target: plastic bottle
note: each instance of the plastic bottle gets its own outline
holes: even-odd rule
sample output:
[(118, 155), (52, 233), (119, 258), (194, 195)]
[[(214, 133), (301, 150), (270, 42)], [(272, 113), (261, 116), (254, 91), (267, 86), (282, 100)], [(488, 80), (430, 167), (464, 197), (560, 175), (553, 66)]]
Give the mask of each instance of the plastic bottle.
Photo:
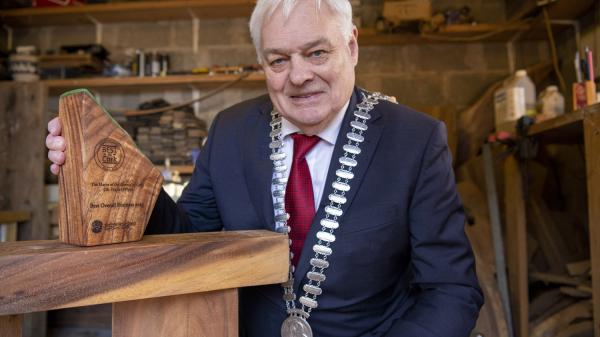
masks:
[(525, 114), (529, 116), (534, 116), (536, 113), (536, 90), (535, 85), (532, 80), (528, 76), (526, 70), (518, 70), (515, 74), (512, 84), (515, 87), (520, 87), (524, 89), (525, 99)]
[(536, 120), (539, 121), (547, 119), (556, 117), (565, 113), (565, 101), (563, 96), (559, 91), (557, 86), (551, 85), (553, 86), (549, 86), (539, 95), (538, 104), (540, 114), (537, 116)]
[(536, 101), (535, 86), (527, 74), (525, 70), (520, 70), (503, 82), (503, 86), (494, 93), (495, 124), (497, 131), (514, 131), (515, 121), (526, 115), (533, 116), (536, 112)]

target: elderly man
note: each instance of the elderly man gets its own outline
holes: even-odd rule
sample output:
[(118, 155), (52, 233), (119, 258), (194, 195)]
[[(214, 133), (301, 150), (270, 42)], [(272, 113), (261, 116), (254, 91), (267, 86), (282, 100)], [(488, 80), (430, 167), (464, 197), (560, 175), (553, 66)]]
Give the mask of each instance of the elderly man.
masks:
[[(455, 185), (443, 124), (408, 108), (388, 101), (385, 96), (356, 88), (354, 69), (358, 60), (357, 30), (352, 23), (352, 8), (347, 0), (259, 0), (250, 20), (251, 34), (267, 80), (268, 95), (238, 104), (220, 113), (215, 119), (190, 183), (176, 205), (163, 191), (157, 201), (147, 233), (266, 229), (288, 234), (291, 242), (290, 280), (284, 284), (246, 288), (240, 292), (240, 328), (243, 336), (255, 337), (296, 336), (338, 337), (355, 336), (435, 337), (466, 337), (474, 325), (483, 299), (474, 270), (474, 260), (464, 232), (464, 216)], [(64, 144), (58, 120), (49, 122), (48, 148), (54, 174), (64, 161)]]

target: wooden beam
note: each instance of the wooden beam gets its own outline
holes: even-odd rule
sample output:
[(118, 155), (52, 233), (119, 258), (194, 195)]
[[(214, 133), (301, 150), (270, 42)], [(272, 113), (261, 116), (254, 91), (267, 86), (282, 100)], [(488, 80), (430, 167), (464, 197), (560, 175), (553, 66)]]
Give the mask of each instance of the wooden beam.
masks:
[(22, 323), (23, 319), (22, 315), (10, 315), (6, 316), (0, 316), (0, 337), (22, 337)]
[(580, 276), (585, 274), (586, 275), (591, 273), (591, 268), (590, 259), (576, 262), (568, 263), (566, 266), (569, 275), (574, 276)]
[[(589, 298), (592, 296), (591, 292), (591, 287), (583, 288), (585, 287), (572, 287), (564, 286), (559, 288), (561, 293), (572, 297), (579, 298)], [(586, 291), (588, 288), (590, 291)]]
[[(44, 173), (48, 168), (45, 162), (46, 158), (46, 150), (44, 144), (47, 120), (45, 108), (48, 97), (47, 89), (38, 82), (27, 83), (13, 82), (0, 82), (0, 149), (0, 209), (11, 210), (25, 210), (30, 211), (31, 219), (20, 224), (17, 229), (17, 239), (22, 240), (38, 240), (47, 239), (50, 231), (48, 219), (49, 215), (45, 198)], [(46, 320), (45, 313), (23, 316), (23, 336), (46, 336)]]
[(553, 289), (544, 291), (538, 294), (531, 301), (529, 307), (529, 311), (530, 325), (535, 325), (551, 315), (552, 313), (550, 309), (555, 310), (559, 310), (573, 303), (573, 299), (564, 296), (559, 289)]
[(458, 183), (457, 188), (466, 208), (474, 219), (474, 224), (466, 226), (465, 231), (471, 243), (476, 261), (476, 265), (477, 275), (486, 300), (480, 312), (473, 334), (477, 333), (487, 337), (511, 337), (510, 331), (503, 306), (503, 303), (496, 277), (496, 264), (492, 247), (492, 231), (488, 209), (485, 196), (474, 183), (466, 181)]
[(589, 286), (589, 282), (580, 278), (573, 277), (567, 276), (561, 274), (557, 274), (537, 272), (531, 272), (529, 275), (532, 280), (537, 280), (549, 283), (577, 286)]
[(571, 324), (566, 328), (559, 331), (554, 337), (567, 337), (580, 336), (584, 336), (588, 335), (588, 332), (593, 332), (593, 320), (586, 320), (580, 322)]
[(242, 231), (149, 236), (145, 236), (142, 241), (94, 247), (74, 247), (55, 241), (37, 241), (6, 243), (0, 246), (0, 272), (2, 279), (0, 290), (0, 315), (4, 315), (89, 305), (210, 291), (256, 285), (279, 283), (287, 280), (289, 260), (288, 255), (289, 250), (287, 237), (277, 233), (265, 231)]
[(563, 309), (552, 315), (533, 328), (530, 337), (539, 337), (554, 336), (561, 330), (566, 328), (572, 322), (576, 319), (592, 317), (592, 306), (590, 301), (584, 300), (571, 305)]
[(517, 337), (527, 337), (529, 333), (528, 322), (529, 316), (528, 267), (527, 262), (528, 262), (525, 204), (523, 196), (523, 188), (521, 172), (518, 161), (512, 155), (506, 158), (504, 165), (505, 175), (505, 204), (507, 261), (509, 284), (509, 288), (511, 292), (511, 299), (514, 328)]
[(118, 302), (113, 305), (112, 337), (119, 337), (238, 337), (238, 296), (236, 288), (218, 291), (148, 299), (135, 301)]
[(48, 212), (45, 199), (44, 180), (44, 173), (47, 168), (45, 163), (46, 151), (44, 145), (44, 139), (46, 131), (46, 116), (45, 109), (47, 97), (47, 92), (42, 84), (36, 83), (2, 82), (0, 86), (0, 133), (5, 133), (0, 139), (3, 140), (0, 152), (0, 185), (2, 191), (0, 198), (0, 208), (7, 210), (25, 210), (30, 211), (31, 219), (18, 227), (18, 236), (20, 240), (34, 240), (47, 239), (49, 231), (48, 222)]
[(584, 120), (584, 133), (586, 162), (588, 203), (589, 235), (592, 276), (593, 298), (594, 322), (594, 337), (600, 337), (600, 208), (597, 206), (600, 205), (600, 154), (598, 150), (600, 147), (600, 111), (587, 113)]

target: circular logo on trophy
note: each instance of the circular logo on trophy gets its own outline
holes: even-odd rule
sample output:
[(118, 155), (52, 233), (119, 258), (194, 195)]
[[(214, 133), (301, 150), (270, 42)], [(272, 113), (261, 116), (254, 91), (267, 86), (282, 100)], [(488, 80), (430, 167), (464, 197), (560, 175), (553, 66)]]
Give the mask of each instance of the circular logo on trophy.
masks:
[(99, 220), (94, 220), (92, 223), (92, 232), (95, 233), (100, 233), (102, 230), (103, 225), (101, 221)]
[(105, 138), (98, 143), (95, 148), (95, 160), (98, 165), (103, 169), (109, 171), (113, 171), (119, 169), (122, 164), (124, 160), (125, 154), (122, 147), (119, 143), (114, 140), (107, 138)]

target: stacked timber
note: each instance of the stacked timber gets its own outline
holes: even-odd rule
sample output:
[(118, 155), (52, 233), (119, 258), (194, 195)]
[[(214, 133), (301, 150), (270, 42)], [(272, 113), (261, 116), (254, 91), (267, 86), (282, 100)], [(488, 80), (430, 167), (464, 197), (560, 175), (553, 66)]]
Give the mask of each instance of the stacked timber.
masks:
[(151, 115), (136, 117), (136, 125), (135, 140), (141, 151), (155, 164), (163, 164), (167, 158), (174, 164), (191, 164), (190, 156), (191, 152), (200, 148), (204, 139), (207, 135), (207, 128), (205, 122), (197, 118), (190, 112), (182, 110), (170, 110), (161, 114)]
[(487, 191), (483, 156), (473, 157), (457, 169), (458, 189), (469, 217), (469, 223), (466, 228), (476, 259), (478, 276), (486, 301), (474, 331), (485, 336), (508, 336), (505, 327), (512, 327), (516, 335), (534, 337), (594, 337), (594, 329), (592, 285), (592, 273), (593, 265), (590, 260), (589, 229), (586, 207), (585, 183), (586, 171), (580, 152), (572, 145), (547, 145), (540, 151), (539, 160), (518, 161), (511, 155), (512, 149), (500, 144), (493, 144), (490, 164), (496, 169), (495, 181), (497, 188), (496, 196), (500, 207), (505, 213), (497, 219), (504, 234), (507, 249), (502, 257), (507, 263), (512, 325), (505, 321), (497, 285), (493, 246), (486, 228), (492, 218), (485, 201), (492, 192)]
[(591, 269), (587, 228), (587, 219), (579, 218), (578, 214), (585, 214), (585, 210), (579, 208), (586, 203), (584, 194), (580, 192), (581, 177), (585, 177), (585, 170), (577, 152), (568, 146), (547, 146), (544, 160), (551, 165), (531, 161), (527, 163), (529, 197), (525, 204), (527, 208), (528, 243), (530, 303), (530, 337), (578, 337), (593, 336), (592, 295)]

